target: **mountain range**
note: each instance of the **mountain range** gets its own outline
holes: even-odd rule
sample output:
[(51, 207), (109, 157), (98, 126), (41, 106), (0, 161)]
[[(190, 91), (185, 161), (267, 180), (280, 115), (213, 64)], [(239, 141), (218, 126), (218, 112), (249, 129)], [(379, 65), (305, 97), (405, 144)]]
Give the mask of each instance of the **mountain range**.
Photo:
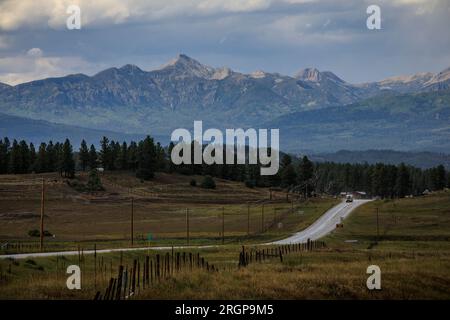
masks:
[(376, 82), (359, 84), (348, 83), (331, 72), (309, 68), (301, 70), (293, 76), (257, 71), (247, 75), (224, 67), (214, 69), (180, 53), (176, 58), (157, 70), (145, 71), (134, 65), (126, 65), (120, 68), (110, 68), (91, 76), (75, 74), (57, 78), (49, 78), (11, 86), (0, 83), (0, 112), (6, 115), (104, 131), (135, 135), (150, 134), (156, 136), (169, 136), (172, 130), (180, 127), (191, 128), (194, 120), (203, 120), (204, 126), (220, 128), (280, 128), (282, 147), (288, 151), (312, 150), (322, 152), (351, 149), (383, 148), (401, 150), (424, 150), (437, 151), (450, 150), (450, 67), (437, 74), (429, 73), (395, 77)]

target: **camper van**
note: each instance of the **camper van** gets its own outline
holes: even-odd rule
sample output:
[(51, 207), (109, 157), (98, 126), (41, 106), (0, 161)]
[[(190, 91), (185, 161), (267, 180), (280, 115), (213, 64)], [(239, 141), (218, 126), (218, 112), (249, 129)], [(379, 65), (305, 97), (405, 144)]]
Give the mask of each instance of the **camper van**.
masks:
[(353, 196), (349, 194), (347, 194), (346, 197), (346, 201), (347, 203), (352, 202), (353, 202)]

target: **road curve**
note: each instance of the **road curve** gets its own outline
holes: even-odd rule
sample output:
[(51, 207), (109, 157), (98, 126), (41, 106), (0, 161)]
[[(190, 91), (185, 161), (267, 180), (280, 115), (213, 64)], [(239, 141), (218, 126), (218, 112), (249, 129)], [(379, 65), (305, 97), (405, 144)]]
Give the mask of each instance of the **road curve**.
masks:
[(307, 228), (285, 239), (269, 243), (270, 244), (288, 244), (301, 243), (305, 242), (309, 239), (312, 240), (316, 240), (326, 235), (332, 231), (336, 228), (336, 224), (340, 223), (342, 219), (345, 219), (355, 208), (372, 200), (354, 200), (353, 202), (347, 203), (344, 201), (330, 209), (326, 212), (317, 220)]
[[(341, 217), (344, 218), (348, 216), (353, 209), (371, 200), (354, 200), (354, 203), (349, 203), (343, 202), (326, 211), (322, 216), (306, 229), (291, 236), (285, 239), (269, 243), (265, 243), (264, 245), (275, 244), (286, 244), (306, 242), (308, 238), (312, 240), (315, 240), (322, 237), (335, 229), (337, 223), (341, 222)], [(9, 258), (16, 259), (21, 259), (45, 257), (78, 255), (79, 251), (62, 251), (58, 252), (27, 253), (19, 254), (0, 255), (0, 259), (5, 259)], [(124, 248), (111, 249), (91, 250), (84, 250), (82, 254), (93, 254), (96, 252), (97, 254), (119, 252), (134, 251), (157, 250), (169, 250), (173, 247), (165, 246), (159, 247)], [(220, 247), (220, 245), (211, 245), (207, 246), (177, 246), (172, 248), (177, 249), (184, 249), (188, 248), (193, 249), (202, 249)]]

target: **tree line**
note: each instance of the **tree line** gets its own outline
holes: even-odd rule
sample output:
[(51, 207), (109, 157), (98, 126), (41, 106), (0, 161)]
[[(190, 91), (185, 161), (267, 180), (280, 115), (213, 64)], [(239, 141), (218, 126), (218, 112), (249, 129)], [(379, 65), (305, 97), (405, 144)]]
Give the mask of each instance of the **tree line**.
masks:
[(76, 169), (84, 171), (100, 168), (107, 170), (130, 170), (135, 172), (138, 178), (146, 180), (153, 178), (155, 172), (163, 169), (166, 161), (164, 149), (159, 143), (155, 143), (152, 137), (148, 136), (139, 142), (132, 141), (129, 145), (125, 142), (120, 143), (105, 137), (100, 141), (100, 148), (99, 152), (93, 144), (88, 147), (86, 140), (82, 141), (78, 152), (74, 152), (70, 140), (66, 139), (64, 143), (42, 142), (37, 151), (34, 145), (23, 140), (10, 142), (7, 137), (0, 140), (0, 174), (14, 174), (58, 172), (64, 177), (73, 178)]
[(243, 182), (249, 187), (276, 187), (310, 196), (314, 194), (326, 193), (335, 195), (341, 192), (363, 191), (370, 195), (388, 198), (422, 194), (426, 190), (435, 191), (450, 186), (450, 175), (442, 165), (426, 170), (403, 164), (393, 165), (379, 163), (374, 165), (364, 164), (314, 163), (305, 156), (299, 159), (286, 154), (281, 157), (280, 168), (277, 174), (272, 176), (261, 176), (259, 164), (239, 164), (225, 165), (189, 164), (174, 165), (170, 159), (170, 155), (174, 146), (171, 142), (167, 148), (163, 147), (149, 136), (138, 142), (119, 142), (103, 137), (99, 145), (99, 151), (92, 143), (89, 147), (84, 139), (76, 153), (68, 139), (63, 143), (41, 143), (36, 151), (34, 144), (23, 141), (10, 140), (6, 138), (0, 140), (0, 174), (12, 174), (58, 172), (63, 176), (73, 178), (76, 170), (86, 171), (101, 167), (108, 171), (121, 170), (134, 172), (137, 177), (144, 180), (153, 179), (155, 172), (179, 173), (186, 175), (203, 175)]

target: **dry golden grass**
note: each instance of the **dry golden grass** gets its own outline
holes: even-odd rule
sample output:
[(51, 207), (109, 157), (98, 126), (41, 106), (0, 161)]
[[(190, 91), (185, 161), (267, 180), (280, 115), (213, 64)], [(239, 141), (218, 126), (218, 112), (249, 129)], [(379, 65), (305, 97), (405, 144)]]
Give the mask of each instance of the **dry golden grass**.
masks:
[[(238, 182), (233, 182), (217, 179), (217, 189), (210, 190), (189, 186), (190, 176), (158, 174), (152, 182), (141, 182), (129, 173), (105, 173), (101, 178), (107, 190), (93, 195), (77, 192), (56, 174), (32, 175), (12, 175), (0, 176), (0, 240), (12, 242), (28, 242), (37, 240), (27, 236), (28, 231), (39, 227), (41, 179), (45, 178), (47, 182), (45, 228), (55, 235), (54, 239), (47, 239), (47, 249), (76, 248), (75, 242), (83, 242), (87, 247), (95, 242), (101, 247), (129, 246), (130, 228), (131, 195), (134, 199), (135, 238), (138, 245), (147, 245), (146, 239), (149, 232), (153, 235), (154, 244), (184, 243), (186, 235), (186, 209), (189, 209), (190, 221), (190, 235), (193, 243), (217, 243), (221, 237), (223, 209), (225, 213), (225, 235), (229, 243), (235, 237), (247, 237), (247, 203), (250, 203), (250, 234), (258, 238), (262, 228), (261, 213), (264, 202), (264, 225), (266, 232), (263, 238), (272, 237), (280, 237), (298, 229), (299, 225), (312, 221), (325, 209), (336, 202), (332, 199), (308, 203), (287, 203), (283, 195), (279, 195), (272, 201), (268, 201), (269, 191), (265, 189), (251, 189)], [(274, 222), (280, 220), (284, 223), (280, 229)], [(82, 174), (77, 178), (82, 181), (86, 179), (86, 175)], [(293, 207), (295, 214), (287, 215)]]
[[(277, 259), (252, 264), (246, 268), (237, 269), (238, 257), (241, 247), (230, 239), (227, 245), (201, 250), (201, 254), (211, 263), (218, 267), (220, 271), (216, 273), (199, 272), (183, 273), (155, 284), (138, 294), (134, 299), (450, 299), (450, 245), (449, 240), (450, 226), (450, 192), (442, 192), (425, 197), (387, 201), (378, 201), (359, 207), (344, 223), (344, 228), (335, 231), (324, 239), (329, 247), (316, 252), (293, 253), (285, 256), (282, 263)], [(76, 291), (66, 290), (64, 268), (70, 264), (78, 264), (77, 257), (53, 258), (32, 259), (35, 264), (21, 260), (0, 260), (0, 298), (55, 299), (92, 299), (97, 288), (103, 291), (110, 276), (115, 276), (120, 257), (119, 253), (99, 255), (97, 259), (103, 259), (106, 270), (97, 274), (96, 289), (94, 285), (93, 269), (94, 257), (87, 255), (83, 266), (83, 290)], [(63, 202), (58, 199), (58, 192), (75, 193), (63, 185), (55, 185), (50, 202), (48, 218), (51, 231), (68, 232), (67, 244), (74, 239), (97, 239), (117, 239), (125, 237), (128, 229), (126, 214), (128, 207), (115, 202), (95, 203), (95, 211), (88, 210), (93, 204), (74, 201), (70, 210), (61, 212)], [(136, 221), (140, 232), (144, 232), (148, 226), (157, 226), (157, 235), (183, 239), (184, 215), (178, 203), (163, 200), (147, 201), (143, 199), (136, 204)], [(270, 228), (263, 235), (253, 234), (250, 238), (238, 237), (236, 241), (244, 241), (249, 249), (254, 246), (249, 243), (280, 237), (290, 232), (304, 228), (311, 223), (334, 202), (329, 199), (317, 199), (307, 203), (300, 204), (295, 213), (283, 216), (284, 229)], [(181, 202), (191, 208), (196, 237), (207, 244), (217, 240), (222, 205), (212, 200), (208, 203)], [(241, 236), (246, 233), (239, 212), (247, 207), (237, 202), (226, 206), (229, 235)], [(380, 266), (382, 273), (382, 291), (369, 291), (366, 287), (367, 267), (373, 264)], [(0, 234), (12, 237), (24, 231), (20, 225), (27, 219), (16, 221), (10, 217), (1, 217)], [(29, 200), (25, 195), (23, 201), (14, 203), (10, 198), (0, 200), (6, 207), (1, 206), (1, 213), (10, 212), (29, 203), (30, 209), (38, 204), (38, 198)], [(267, 196), (267, 190), (249, 190), (249, 194), (245, 194), (246, 188), (238, 184), (223, 182), (240, 194), (242, 198), (254, 196), (257, 191), (263, 200)], [(123, 265), (130, 266), (134, 258), (143, 261), (145, 254), (156, 255), (155, 251), (123, 253)], [(266, 205), (268, 226), (273, 208), (279, 208), (280, 212), (288, 208), (289, 204), (281, 200)], [(260, 206), (251, 211), (253, 232), (257, 232), (260, 227)], [(13, 177), (1, 184), (2, 189), (14, 190), (23, 180)], [(376, 221), (374, 213), (378, 206), (380, 215), (380, 237), (376, 232)], [(126, 198), (123, 190), (115, 194), (108, 189), (109, 197)], [(133, 178), (122, 179), (124, 190)], [(175, 180), (166, 183), (177, 185), (177, 177), (160, 177)], [(78, 230), (68, 230), (74, 225), (80, 226)], [(148, 189), (157, 187), (148, 182)], [(30, 221), (26, 228), (30, 228), (35, 222)], [(190, 189), (187, 181), (183, 188)], [(358, 240), (351, 244), (345, 240)], [(78, 211), (73, 208), (85, 208)], [(198, 190), (207, 193), (211, 191)]]

